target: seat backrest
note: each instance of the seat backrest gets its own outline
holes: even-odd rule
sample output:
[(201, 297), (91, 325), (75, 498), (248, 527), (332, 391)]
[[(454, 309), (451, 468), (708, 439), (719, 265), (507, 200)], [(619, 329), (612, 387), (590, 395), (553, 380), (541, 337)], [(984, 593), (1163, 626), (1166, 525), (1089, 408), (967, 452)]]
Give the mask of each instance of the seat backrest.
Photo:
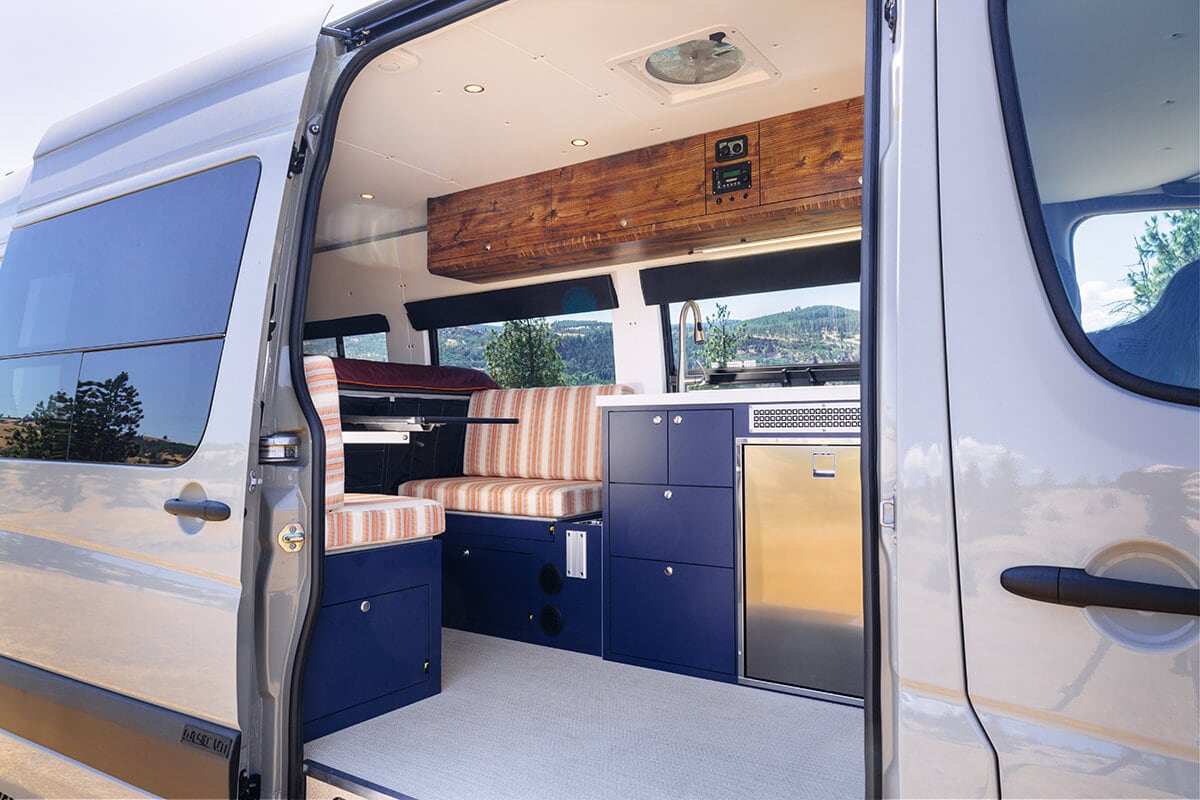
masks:
[(633, 393), (629, 387), (618, 385), (491, 390), (476, 392), (472, 397), (468, 414), (473, 417), (514, 417), (520, 420), (518, 425), (478, 424), (468, 426), (464, 456), (464, 474), (468, 476), (562, 480), (600, 480), (602, 476), (601, 415), (595, 399), (600, 396)]
[(337, 377), (331, 359), (326, 356), (305, 356), (304, 361), (306, 382), (311, 396), (324, 428), (326, 444), (325, 482), (326, 512), (340, 509), (344, 504), (345, 463), (340, 413)]

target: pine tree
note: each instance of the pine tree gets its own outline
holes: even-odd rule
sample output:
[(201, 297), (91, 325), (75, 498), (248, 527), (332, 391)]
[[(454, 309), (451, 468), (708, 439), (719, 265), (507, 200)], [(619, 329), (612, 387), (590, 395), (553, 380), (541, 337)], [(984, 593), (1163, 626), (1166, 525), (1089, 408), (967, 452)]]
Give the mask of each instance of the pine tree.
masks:
[(563, 360), (555, 346), (556, 338), (545, 319), (506, 321), (500, 333), (492, 335), (484, 347), (487, 370), (502, 388), (556, 386), (565, 385), (565, 369)]

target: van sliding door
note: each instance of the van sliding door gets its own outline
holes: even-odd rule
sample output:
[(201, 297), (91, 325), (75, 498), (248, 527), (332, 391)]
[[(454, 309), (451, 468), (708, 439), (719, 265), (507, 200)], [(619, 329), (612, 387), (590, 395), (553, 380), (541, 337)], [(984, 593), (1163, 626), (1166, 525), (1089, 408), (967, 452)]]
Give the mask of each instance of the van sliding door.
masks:
[[(277, 506), (302, 523), (295, 477), (262, 473), (256, 462), (261, 409), (275, 381), (260, 378), (277, 357), (278, 344), (270, 341), (273, 287), (280, 280), (281, 224), (297, 201), (292, 155), (314, 58), (319, 20), (313, 19), (154, 82), (53, 128), (40, 146), (0, 271), (0, 791), (9, 796), (256, 796), (254, 774), (286, 748), (279, 743), (292, 641), (256, 650), (253, 637), (261, 618), (300, 620), (306, 561), (282, 551), (260, 527)], [(256, 593), (256, 578), (270, 578), (270, 607)], [(291, 495), (274, 490), (277, 482), (293, 486)]]

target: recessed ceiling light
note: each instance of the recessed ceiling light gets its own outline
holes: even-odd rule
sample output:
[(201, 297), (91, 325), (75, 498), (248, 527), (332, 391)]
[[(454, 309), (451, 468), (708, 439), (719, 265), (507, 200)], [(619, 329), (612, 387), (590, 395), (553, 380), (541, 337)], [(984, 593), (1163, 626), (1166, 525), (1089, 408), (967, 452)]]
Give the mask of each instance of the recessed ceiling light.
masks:
[(581, 138), (576, 138), (571, 140), (571, 145), (578, 147), (584, 147), (589, 144), (588, 140)]
[(479, 84), (468, 84), (463, 87), (464, 91), (468, 93), (475, 94), (481, 93), (484, 91), (484, 87)]
[(370, 200), (374, 199), (375, 195), (370, 193), (361, 193), (360, 197), (365, 200)]

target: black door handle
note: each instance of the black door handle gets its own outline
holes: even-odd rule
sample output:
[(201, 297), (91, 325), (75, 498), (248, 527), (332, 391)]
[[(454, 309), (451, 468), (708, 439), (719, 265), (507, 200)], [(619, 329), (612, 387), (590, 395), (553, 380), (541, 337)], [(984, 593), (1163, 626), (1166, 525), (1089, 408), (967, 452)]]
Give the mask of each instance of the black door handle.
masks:
[(224, 521), (230, 518), (231, 512), (230, 507), (224, 503), (212, 500), (190, 501), (176, 498), (166, 500), (163, 507), (167, 513), (177, 516), (190, 517), (208, 521)]
[(1033, 600), (1077, 607), (1098, 606), (1144, 611), (1200, 616), (1200, 590), (1187, 588), (1092, 576), (1082, 569), (1050, 566), (1019, 566), (1006, 569), (1001, 576), (1001, 585), (1010, 592)]

